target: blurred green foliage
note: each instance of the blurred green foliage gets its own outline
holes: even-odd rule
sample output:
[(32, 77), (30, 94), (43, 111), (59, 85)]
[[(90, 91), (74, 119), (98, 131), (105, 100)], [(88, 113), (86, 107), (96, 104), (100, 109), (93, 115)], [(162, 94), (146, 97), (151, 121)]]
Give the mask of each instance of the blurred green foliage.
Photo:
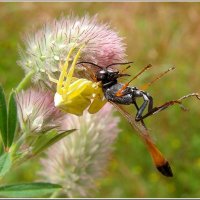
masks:
[[(127, 59), (135, 62), (134, 68), (129, 69), (129, 73), (135, 73), (145, 66), (150, 63), (154, 66), (152, 70), (148, 71), (139, 78), (133, 84), (137, 86), (141, 86), (157, 74), (162, 71), (172, 66), (176, 67), (175, 72), (171, 73), (151, 87), (148, 91), (154, 98), (155, 105), (158, 105), (166, 101), (178, 98), (190, 92), (200, 92), (200, 22), (200, 3), (194, 3), (82, 3), (0, 3), (0, 82), (4, 87), (7, 94), (20, 81), (23, 76), (23, 71), (16, 63), (19, 57), (18, 52), (18, 44), (23, 44), (23, 39), (24, 33), (28, 33), (40, 27), (43, 23), (71, 12), (77, 15), (81, 15), (88, 13), (92, 15), (98, 13), (101, 20), (108, 23), (124, 37), (127, 44)], [(179, 107), (174, 107), (145, 120), (156, 143), (171, 163), (174, 174), (174, 178), (165, 178), (157, 172), (153, 165), (150, 157), (144, 145), (134, 132), (126, 121), (122, 119), (120, 126), (121, 132), (115, 145), (115, 150), (110, 160), (108, 168), (103, 179), (98, 182), (99, 190), (93, 197), (189, 197), (200, 197), (200, 192), (199, 188), (200, 182), (200, 104), (196, 100), (191, 98), (185, 101), (185, 105), (191, 110), (188, 112), (182, 112)], [(31, 162), (15, 170), (6, 178), (5, 182), (21, 182), (34, 180), (36, 176), (36, 172), (39, 167), (36, 163)]]

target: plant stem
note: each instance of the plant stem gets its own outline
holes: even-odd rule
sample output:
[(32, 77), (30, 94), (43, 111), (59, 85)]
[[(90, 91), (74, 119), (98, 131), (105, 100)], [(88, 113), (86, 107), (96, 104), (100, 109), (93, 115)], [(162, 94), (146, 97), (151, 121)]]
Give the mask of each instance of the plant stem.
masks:
[(24, 133), (23, 133), (20, 138), (19, 138), (15, 144), (13, 144), (13, 146), (11, 150), (12, 154), (15, 155), (15, 154), (22, 143), (25, 138), (26, 134)]
[(16, 89), (17, 94), (19, 92), (26, 87), (29, 83), (32, 77), (35, 72), (36, 71), (31, 71), (27, 74), (26, 75), (19, 84)]

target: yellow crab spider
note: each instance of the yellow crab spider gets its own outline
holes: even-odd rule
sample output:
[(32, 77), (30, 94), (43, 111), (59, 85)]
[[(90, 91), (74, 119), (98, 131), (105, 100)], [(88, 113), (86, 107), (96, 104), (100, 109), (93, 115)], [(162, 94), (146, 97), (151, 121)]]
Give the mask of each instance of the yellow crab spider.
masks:
[(69, 69), (69, 65), (70, 57), (75, 49), (75, 47), (72, 47), (69, 52), (66, 58), (66, 60), (64, 64), (60, 66), (60, 75), (58, 80), (54, 79), (49, 76), (50, 81), (51, 81), (57, 84), (57, 90), (54, 97), (54, 102), (55, 106), (68, 113), (74, 114), (80, 116), (82, 115), (84, 110), (88, 109), (88, 112), (92, 114), (97, 112), (104, 106), (107, 101), (104, 97), (103, 91), (98, 82), (93, 82), (89, 80), (83, 78), (79, 78), (73, 77), (74, 72), (77, 61), (80, 56), (81, 51), (83, 47), (83, 46), (79, 48), (79, 49), (73, 60), (73, 61)]

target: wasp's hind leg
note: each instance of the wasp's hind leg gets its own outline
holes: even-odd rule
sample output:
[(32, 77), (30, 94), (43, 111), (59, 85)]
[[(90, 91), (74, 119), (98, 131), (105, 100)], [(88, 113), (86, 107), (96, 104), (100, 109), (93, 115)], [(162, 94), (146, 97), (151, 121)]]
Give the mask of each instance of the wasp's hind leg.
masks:
[(147, 117), (157, 113), (161, 111), (166, 109), (167, 108), (176, 104), (179, 104), (183, 110), (187, 110), (182, 104), (182, 100), (184, 100), (185, 99), (193, 96), (200, 100), (200, 95), (197, 93), (192, 93), (187, 95), (186, 95), (176, 100), (173, 100), (165, 103), (160, 106), (152, 108), (151, 107), (149, 111), (148, 109), (148, 113), (141, 117), (140, 120), (145, 119)]
[[(133, 101), (133, 103), (135, 106), (137, 110), (138, 112), (139, 110), (139, 108), (136, 102), (137, 101)], [(146, 126), (143, 120), (141, 120), (142, 125), (146, 128)]]
[[(134, 98), (137, 97), (135, 98), (139, 97), (143, 97), (144, 101), (142, 105), (138, 108), (136, 107), (137, 109), (137, 113), (135, 119), (136, 121), (140, 121), (144, 119), (143, 115), (142, 117), (144, 110), (145, 112), (145, 110), (148, 105), (148, 113), (152, 111), (153, 107), (153, 98), (149, 95), (146, 93), (142, 91), (138, 91), (140, 90), (134, 92), (136, 93), (133, 94)], [(133, 100), (133, 104), (136, 106), (135, 104)]]
[[(136, 116), (136, 121), (140, 121), (146, 118), (163, 110), (175, 104), (177, 104), (181, 105), (181, 107), (185, 110), (186, 110), (183, 106), (181, 100), (173, 100), (165, 103), (160, 106), (156, 107), (153, 107), (153, 98), (151, 96), (147, 96), (148, 100), (149, 101), (145, 100), (144, 102), (141, 107), (140, 107)], [(148, 112), (144, 115), (142, 117), (142, 114), (144, 111), (148, 103), (149, 103), (148, 108)]]

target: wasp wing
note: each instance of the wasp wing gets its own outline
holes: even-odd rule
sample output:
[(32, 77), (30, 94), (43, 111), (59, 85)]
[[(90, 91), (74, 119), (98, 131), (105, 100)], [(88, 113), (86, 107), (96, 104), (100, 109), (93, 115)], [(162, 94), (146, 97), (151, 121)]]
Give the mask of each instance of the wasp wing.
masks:
[(148, 130), (145, 125), (143, 121), (141, 122), (136, 122), (134, 118), (124, 107), (124, 106), (110, 102), (127, 120), (131, 125), (137, 132), (144, 142), (145, 143), (150, 154), (157, 169), (164, 175), (170, 177), (174, 176), (173, 175), (172, 171), (168, 162), (163, 155), (156, 146), (153, 142), (153, 141), (149, 134)]

